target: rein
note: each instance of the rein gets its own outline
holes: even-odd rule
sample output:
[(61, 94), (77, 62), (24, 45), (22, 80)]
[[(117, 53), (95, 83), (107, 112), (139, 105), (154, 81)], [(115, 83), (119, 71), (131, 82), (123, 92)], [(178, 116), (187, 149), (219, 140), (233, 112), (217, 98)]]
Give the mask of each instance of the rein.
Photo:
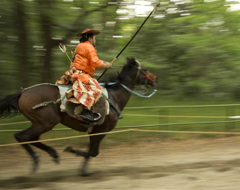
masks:
[(151, 98), (157, 91), (157, 89), (154, 89), (152, 93), (149, 95), (144, 95), (136, 92), (130, 89), (126, 86), (121, 83), (120, 84), (121, 86), (128, 91), (137, 96), (143, 98)]
[[(107, 84), (108, 86), (112, 86), (118, 84), (120, 84), (124, 89), (133, 94), (141, 98), (151, 98), (157, 91), (155, 88), (152, 93), (149, 95), (144, 95), (149, 92), (149, 87), (150, 87), (147, 82), (149, 81), (147, 80), (152, 80), (148, 75), (142, 68), (141, 63), (136, 60), (135, 60), (138, 65), (137, 66), (138, 69), (136, 78), (135, 79), (135, 83), (139, 77), (141, 77), (146, 80), (144, 82), (146, 87), (148, 88), (147, 91), (146, 91), (141, 94), (134, 91), (129, 88), (123, 84), (119, 82), (100, 83), (99, 82), (100, 86), (105, 86)], [(118, 108), (110, 99), (104, 96), (112, 107), (117, 111), (120, 116), (122, 113)], [(123, 115), (118, 118), (120, 119), (124, 118), (123, 117)], [(141, 76), (142, 73), (145, 76)]]
[[(148, 80), (152, 80), (148, 75), (142, 68), (141, 63), (136, 60), (135, 60), (138, 65), (137, 68), (138, 68), (137, 77), (136, 75), (135, 82), (136, 82), (139, 77), (141, 77), (146, 80), (144, 82), (145, 84), (145, 86), (149, 89), (150, 86), (147, 84)], [(123, 84), (121, 83), (119, 83), (122, 87), (131, 93), (139, 97), (144, 98), (151, 98), (157, 91), (157, 89), (154, 89), (153, 92), (149, 95), (144, 95), (150, 91), (148, 90), (146, 91), (141, 94), (133, 90), (132, 90)], [(117, 84), (119, 82), (111, 82), (109, 83), (106, 84), (110, 86)], [(100, 83), (101, 86), (104, 86), (105, 83)], [(142, 74), (145, 76), (140, 76)]]

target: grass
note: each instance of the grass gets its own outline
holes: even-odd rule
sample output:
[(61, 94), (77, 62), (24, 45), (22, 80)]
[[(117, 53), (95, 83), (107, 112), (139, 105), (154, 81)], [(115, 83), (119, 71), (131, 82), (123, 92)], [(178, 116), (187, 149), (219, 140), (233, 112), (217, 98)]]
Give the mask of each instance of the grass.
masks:
[[(156, 95), (149, 99), (144, 99), (132, 96), (124, 112), (124, 118), (119, 120), (117, 127), (128, 126), (138, 126), (154, 124), (162, 124), (161, 126), (149, 127), (144, 127), (140, 129), (183, 131), (217, 131), (240, 131), (239, 122), (233, 123), (200, 124), (201, 122), (232, 121), (227, 116), (240, 115), (240, 106), (226, 107), (200, 107), (196, 108), (192, 107), (170, 107), (164, 108), (164, 107), (152, 109), (153, 108), (145, 109), (127, 109), (130, 107), (140, 107), (163, 106), (181, 106), (204, 105), (234, 104), (239, 103), (233, 100), (211, 100), (187, 99), (181, 100), (167, 99), (158, 95)], [(137, 132), (130, 132), (126, 133), (107, 135), (108, 143), (110, 142), (113, 144), (131, 140), (132, 142), (137, 141), (141, 138), (165, 138), (180, 139), (191, 138), (214, 137), (218, 137), (223, 135), (205, 134), (191, 134), (169, 133), (138, 132)], [(40, 139), (58, 138), (68, 136), (74, 136), (84, 134), (73, 130), (65, 130), (63, 131), (51, 131), (42, 135)], [(16, 142), (13, 136), (14, 132), (5, 132), (0, 134), (0, 144), (11, 143)], [(31, 124), (27, 123), (23, 124), (0, 126), (0, 130), (20, 130), (25, 129)], [(13, 118), (1, 120), (0, 124), (24, 121), (26, 121), (23, 115), (19, 115)], [(88, 138), (81, 138), (64, 140), (64, 144), (66, 142), (77, 144), (85, 144), (88, 142)], [(193, 124), (173, 125), (169, 126), (163, 124), (168, 124), (170, 123), (200, 123), (198, 124)], [(54, 141), (47, 144), (62, 144), (62, 141)], [(67, 128), (59, 123), (55, 128)], [(159, 115), (166, 115), (166, 117), (159, 117)], [(191, 116), (199, 116), (195, 118)]]

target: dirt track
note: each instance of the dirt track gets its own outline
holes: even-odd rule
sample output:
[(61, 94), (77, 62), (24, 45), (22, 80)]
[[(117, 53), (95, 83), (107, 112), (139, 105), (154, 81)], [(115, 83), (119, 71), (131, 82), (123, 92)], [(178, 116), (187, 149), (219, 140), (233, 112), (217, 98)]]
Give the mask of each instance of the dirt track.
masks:
[(31, 165), (31, 161), (22, 149), (12, 149), (8, 151), (5, 149), (0, 149), (0, 189), (17, 189), (40, 190), (44, 189), (59, 190), (92, 189), (109, 189), (120, 190), (124, 189), (143, 190), (157, 189), (166, 190), (240, 190), (240, 137), (230, 137), (228, 138), (196, 140), (172, 141), (163, 142), (155, 140), (134, 145), (124, 145), (102, 149), (100, 155), (91, 161), (89, 170), (94, 174), (89, 177), (79, 177), (78, 170), (82, 159), (71, 154), (62, 152), (63, 147), (58, 147), (57, 149), (61, 157), (61, 165), (55, 165), (49, 156), (41, 151), (39, 151), (41, 158), (41, 164), (37, 173), (33, 175), (29, 174)]

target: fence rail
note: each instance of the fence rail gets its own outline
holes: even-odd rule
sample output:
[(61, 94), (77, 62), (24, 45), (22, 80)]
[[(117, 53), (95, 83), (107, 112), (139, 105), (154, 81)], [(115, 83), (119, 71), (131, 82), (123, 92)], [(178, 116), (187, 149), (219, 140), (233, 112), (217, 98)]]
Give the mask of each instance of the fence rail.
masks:
[[(167, 118), (174, 117), (181, 117), (202, 118), (218, 118), (227, 119), (223, 121), (214, 121), (202, 122), (198, 122), (170, 123), (165, 123), (151, 124), (145, 125), (125, 126), (117, 126), (116, 129), (137, 128), (149, 127), (162, 126), (166, 126), (187, 125), (193, 125), (208, 124), (231, 123), (235, 123), (240, 122), (240, 120), (235, 120), (240, 118), (240, 117), (236, 116), (232, 112), (233, 116), (227, 116), (227, 110), (225, 110), (225, 116), (175, 116), (169, 115), (168, 113), (164, 115), (146, 115), (130, 114), (126, 114), (124, 115), (131, 116), (137, 116), (141, 117), (145, 116), (146, 117), (163, 117)], [(219, 105), (200, 105), (180, 106), (159, 106), (139, 107), (126, 107), (125, 110), (130, 110), (149, 109), (159, 109), (182, 108), (199, 108), (218, 107), (222, 107), (231, 108), (240, 106), (240, 104), (221, 104)], [(4, 123), (0, 124), (0, 126), (9, 125), (14, 125), (26, 123), (29, 123), (29, 121), (21, 121), (23, 122), (18, 122)], [(13, 129), (11, 130), (0, 130), (0, 133), (12, 132), (16, 132), (20, 130), (21, 129)], [(60, 128), (56, 129), (53, 129), (53, 131), (59, 131), (72, 130), (69, 128)], [(234, 108), (233, 111), (234, 112)]]
[[(225, 116), (210, 116), (210, 119), (218, 118), (219, 119), (226, 119), (221, 121), (214, 121), (192, 122), (182, 122), (171, 123), (169, 122), (165, 123), (161, 123), (161, 120), (156, 124), (138, 125), (136, 124), (132, 126), (116, 126), (116, 130), (105, 133), (108, 134), (126, 132), (149, 132), (168, 133), (191, 134), (207, 134), (230, 135), (240, 135), (240, 131), (232, 131), (233, 127), (227, 124), (231, 124), (240, 122), (239, 116), (235, 116), (234, 112), (236, 107), (239, 106), (239, 114), (240, 112), (240, 104), (223, 104), (221, 105), (202, 105), (180, 106), (163, 106), (141, 107), (126, 107), (125, 110), (154, 109), (158, 109), (159, 111), (163, 109), (193, 108), (197, 108), (220, 107), (226, 107), (225, 112)], [(226, 123), (226, 125), (229, 129), (225, 127), (225, 131), (214, 131), (190, 130), (179, 130), (173, 127), (162, 130), (159, 128), (150, 129), (147, 127), (170, 126), (191, 125), (214, 124), (219, 124), (221, 123)], [(87, 135), (81, 135), (66, 137), (55, 138), (36, 141), (37, 142), (53, 141), (60, 140), (76, 138), (85, 137), (90, 136), (86, 134)], [(167, 117), (165, 118), (172, 117), (190, 117), (188, 116), (172, 116), (168, 114), (162, 115), (151, 115), (129, 114), (129, 116), (148, 117)], [(19, 122), (15, 122), (7, 123), (0, 124), (0, 126), (9, 125), (14, 125), (18, 124), (29, 123), (29, 121), (23, 121)], [(0, 145), (0, 147), (12, 146), (16, 145), (29, 143), (28, 141), (23, 143), (14, 143), (4, 144)], [(11, 130), (0, 130), (0, 133), (16, 132), (22, 129), (13, 129)], [(67, 127), (65, 128), (61, 128), (53, 129), (53, 131), (60, 131), (73, 130)], [(191, 116), (191, 118), (195, 118), (194, 117), (203, 119), (204, 118), (209, 118), (209, 116)], [(232, 117), (229, 117), (229, 108), (231, 111)], [(99, 135), (98, 133), (93, 135)]]
[(209, 107), (227, 107), (240, 106), (240, 104), (220, 104), (218, 105), (197, 105), (181, 106), (156, 106), (140, 107), (125, 107), (125, 110), (136, 109), (154, 109), (169, 108), (194, 108)]

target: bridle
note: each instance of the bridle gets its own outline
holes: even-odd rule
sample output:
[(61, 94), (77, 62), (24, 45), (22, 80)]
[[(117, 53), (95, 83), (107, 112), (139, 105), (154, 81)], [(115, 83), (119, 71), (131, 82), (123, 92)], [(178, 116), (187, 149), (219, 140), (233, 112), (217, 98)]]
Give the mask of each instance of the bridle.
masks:
[[(121, 82), (120, 84), (122, 87), (131, 93), (139, 97), (144, 98), (149, 98), (153, 96), (157, 91), (157, 89), (154, 89), (152, 93), (150, 95), (146, 95), (149, 91), (150, 86), (148, 84), (149, 79), (151, 82), (152, 80), (148, 74), (144, 71), (139, 61), (135, 60), (137, 64), (137, 70), (138, 68), (137, 74), (135, 79), (135, 83), (139, 78), (140, 76), (143, 80), (144, 78), (144, 85), (146, 86), (147, 90), (141, 94), (132, 90), (123, 84)], [(142, 73), (143, 75), (143, 76), (141, 75)]]
[[(139, 78), (140, 77), (144, 79), (144, 83), (147, 88), (147, 91), (146, 91), (141, 94), (137, 92), (132, 90), (123, 84), (118, 82), (111, 82), (107, 83), (108, 87), (109, 86), (116, 85), (117, 83), (121, 85), (124, 89), (137, 96), (143, 98), (151, 98), (157, 91), (155, 88), (152, 93), (148, 95), (146, 95), (149, 91), (150, 85), (149, 87), (148, 82), (149, 80), (153, 81), (152, 80), (148, 74), (144, 71), (140, 63), (136, 60), (135, 60), (137, 64), (136, 66), (138, 70), (137, 73), (135, 80), (135, 83)], [(122, 112), (120, 111), (110, 99), (103, 94), (103, 95), (107, 100), (112, 107), (117, 111), (120, 116)], [(106, 84), (106, 83), (99, 83), (101, 86), (105, 86)], [(143, 76), (140, 75), (143, 74)], [(121, 116), (120, 118), (122, 118)]]
[[(139, 78), (140, 76), (143, 80), (144, 78), (144, 85), (146, 86), (147, 90), (141, 94), (137, 92), (132, 90), (123, 84), (121, 83), (119, 83), (122, 87), (131, 93), (139, 97), (144, 98), (151, 98), (157, 91), (157, 89), (154, 89), (152, 93), (148, 95), (146, 95), (149, 91), (150, 85), (149, 87), (148, 82), (149, 80), (153, 81), (152, 80), (148, 74), (144, 71), (139, 61), (135, 60), (137, 64), (137, 66), (136, 66), (138, 70), (137, 73), (135, 80), (135, 83)], [(110, 86), (117, 84), (119, 82), (109, 82), (111, 83), (107, 83)], [(101, 86), (104, 86), (106, 83), (100, 83)], [(140, 75), (143, 74), (143, 76)]]
[[(149, 84), (148, 86), (148, 81), (152, 81), (152, 78), (146, 73), (142, 67), (140, 62), (136, 60), (135, 60), (138, 65), (137, 66), (138, 70), (137, 75), (135, 81), (136, 82), (139, 78), (140, 76), (143, 80), (144, 78), (144, 85), (148, 88), (150, 88)], [(141, 75), (142, 73), (143, 75), (144, 76)]]

